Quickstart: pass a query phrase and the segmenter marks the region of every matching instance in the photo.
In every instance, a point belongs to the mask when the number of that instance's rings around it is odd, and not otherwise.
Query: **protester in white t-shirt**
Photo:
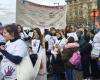
[[[55,28],[51,28],[50,30],[50,34],[47,34],[45,37],[45,41],[48,42],[48,50],[46,51],[50,52],[53,48],[53,45],[57,43],[58,39],[57,41],[56,30]]]
[[[27,34],[26,33],[23,29],[23,27],[22,26],[18,24],[17,27],[18,25],[18,31],[22,40],[26,41],[30,40],[31,37]]]
[[[32,42],[31,40],[32,52],[33,54],[37,54],[38,53],[40,48],[43,47],[43,37],[39,28],[35,28],[33,31]]]
[[[25,55],[26,55],[26,51],[27,49],[26,45],[23,40],[21,40],[19,35],[18,32],[18,27],[14,24],[8,24],[10,25],[6,25],[3,32],[3,35],[7,42],[5,46],[6,47],[2,47],[0,48],[0,52],[1,52],[3,56],[3,60],[1,62],[1,69],[4,79],[5,80],[16,80],[17,79],[16,66],[17,64],[21,64],[20,63]]]
[[[51,51],[52,54],[56,55],[57,54],[59,49],[60,49],[60,52],[63,50],[64,46],[67,42],[67,39],[65,37],[63,32],[59,30],[57,32],[56,30],[57,41],[56,45],[55,43],[52,50]]]
[[[64,35],[62,31],[58,31],[57,33],[56,31],[56,35],[58,40],[58,44],[61,48],[61,52],[62,50],[64,47],[64,46],[67,42],[67,40]]]
[[[51,61],[51,54],[52,56],[51,51],[53,48],[54,44],[56,44],[58,42],[56,34],[56,30],[53,26],[52,28],[51,26],[49,34],[45,35],[45,42],[49,45],[45,46],[47,47],[46,53],[47,57],[47,71],[50,72],[50,69],[49,69]]]
[[[32,54],[30,55],[33,65],[33,66],[37,66],[35,65],[38,60],[42,61],[40,63],[38,62],[39,65],[36,67],[40,69],[39,70],[38,74],[36,78],[36,80],[46,80],[46,73],[45,75],[46,71],[46,59],[44,47],[43,40],[43,36],[40,29],[38,28],[34,28],[33,33],[31,44],[32,48]],[[41,58],[38,57],[41,55]],[[42,53],[41,54],[41,52],[42,52]],[[40,67],[39,68],[39,66],[40,66]]]
[[[31,58],[31,62],[32,60],[33,66],[34,66],[38,58],[38,53],[39,55],[40,48],[42,48],[42,43],[43,39],[42,41],[43,38],[41,32],[39,28],[35,28],[33,31],[32,39],[31,42],[32,52],[30,56]]]

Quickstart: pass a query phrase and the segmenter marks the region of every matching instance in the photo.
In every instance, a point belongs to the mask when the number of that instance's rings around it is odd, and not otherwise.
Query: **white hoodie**
[[[100,31],[94,36],[93,43],[93,48],[100,50]]]

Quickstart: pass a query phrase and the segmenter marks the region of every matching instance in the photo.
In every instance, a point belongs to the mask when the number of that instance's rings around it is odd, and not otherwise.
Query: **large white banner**
[[[25,27],[33,27],[31,28],[37,27],[41,28],[45,29],[43,28],[55,27],[60,29],[61,28],[65,28],[66,24],[66,6],[46,6],[30,2],[29,1],[17,0],[17,9],[16,22],[20,24]]]

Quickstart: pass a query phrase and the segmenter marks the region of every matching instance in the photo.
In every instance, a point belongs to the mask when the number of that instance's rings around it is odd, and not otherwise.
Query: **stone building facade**
[[[76,25],[81,24],[87,24],[92,20],[90,16],[90,14],[93,9],[97,9],[97,0],[66,0],[67,5],[67,9],[66,22],[69,23]]]

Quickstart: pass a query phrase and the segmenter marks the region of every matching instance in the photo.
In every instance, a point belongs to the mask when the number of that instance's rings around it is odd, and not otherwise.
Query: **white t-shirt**
[[[69,37],[72,37],[76,40],[74,41],[78,41],[78,37],[76,33],[77,32],[70,32],[72,33],[67,33],[68,38]]]
[[[25,42],[20,39],[17,40],[13,42],[8,41],[6,44],[6,49],[5,49],[8,53],[13,55],[16,56],[24,57],[26,54],[27,48],[25,43],[23,43]],[[5,79],[6,80],[15,80],[16,78],[16,64],[15,64],[8,59],[4,56],[3,55],[3,60],[1,62],[1,70],[3,75]],[[10,69],[10,72],[12,69],[12,75],[8,76],[7,77],[7,73]]]
[[[57,41],[59,42],[56,44],[60,44],[58,45],[63,49],[65,44],[67,43],[67,39],[65,38],[62,39]]]
[[[20,35],[22,40],[23,39],[29,37],[25,32],[21,32]]]
[[[40,47],[40,40],[36,39],[33,39],[31,43],[32,47],[32,52],[33,54],[37,54]]]
[[[45,38],[46,41],[48,41],[48,50],[52,50],[55,43],[56,45],[58,42],[57,36],[46,35]]]
[[[93,47],[98,50],[100,50],[100,31],[94,36],[93,41]]]

